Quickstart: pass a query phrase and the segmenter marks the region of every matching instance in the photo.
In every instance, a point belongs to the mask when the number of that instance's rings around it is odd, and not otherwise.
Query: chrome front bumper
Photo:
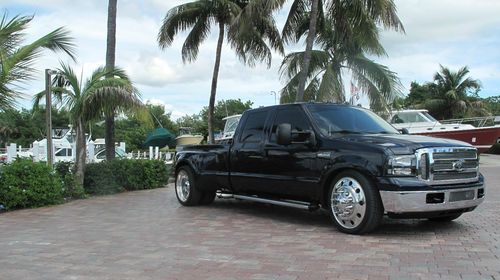
[[[484,201],[484,195],[485,185],[473,187],[456,189],[435,190],[429,191],[380,191],[380,194],[384,208],[386,213],[393,213],[397,214],[408,213],[418,213],[454,210],[469,208],[477,206]],[[429,203],[427,200],[427,195],[444,193],[443,203]],[[482,188],[482,197],[477,196]]]

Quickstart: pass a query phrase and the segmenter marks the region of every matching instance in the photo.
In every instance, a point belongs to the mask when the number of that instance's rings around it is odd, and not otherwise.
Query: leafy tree
[[[242,61],[251,66],[260,61],[266,61],[269,67],[271,62],[271,48],[283,53],[284,51],[279,34],[271,13],[280,6],[273,1],[251,0],[197,0],[174,7],[166,15],[158,35],[159,46],[163,49],[171,45],[175,36],[180,32],[189,31],[182,48],[182,58],[184,62],[191,62],[196,60],[201,43],[207,38],[211,30],[212,25],[216,24],[218,28],[218,37],[208,110],[208,133],[210,141],[213,141],[214,123],[215,119],[214,112],[217,84],[223,43],[226,36],[231,47]]]
[[[489,97],[484,99],[484,103],[485,102],[487,107],[491,113],[495,116],[500,116],[500,95],[495,96]]]
[[[36,140],[40,140],[46,137],[45,108],[34,110],[21,109],[21,110],[10,109],[0,112],[0,147],[4,147],[12,142],[23,147],[28,147]],[[52,122],[54,127],[66,127],[70,124],[69,117],[69,112],[63,109],[58,110],[53,107],[52,110]]]
[[[110,70],[114,69],[115,65],[116,34],[116,26],[117,4],[117,0],[109,0],[108,3],[107,33],[106,56],[106,68]],[[105,116],[106,132],[105,136],[106,158],[109,161],[115,158],[115,110],[110,110]],[[107,77],[112,77],[111,74]]]
[[[307,94],[306,81],[311,78],[310,73],[316,72],[308,69],[316,65],[309,65],[315,61],[313,46],[318,34],[321,38],[321,33],[327,34],[328,41],[335,42],[333,49],[326,49],[323,44],[323,50],[333,52],[343,48],[352,50],[352,42],[362,43],[363,51],[367,51],[366,47],[372,51],[376,48],[380,49],[370,54],[379,55],[381,47],[378,42],[378,32],[374,32],[378,24],[385,28],[405,31],[396,13],[395,5],[392,0],[376,0],[372,1],[352,0],[294,0],[291,7],[281,35],[285,42],[297,42],[306,34],[306,48],[300,57],[300,61],[296,63],[298,65],[295,84],[295,92],[294,96],[295,102],[302,102]],[[319,83],[314,78],[310,90],[311,92]],[[358,81],[362,87],[367,82],[363,79]],[[335,72],[341,72],[335,68]]]
[[[467,66],[462,67],[457,71],[452,71],[448,68],[440,65],[440,71],[434,74],[434,82],[428,85],[431,90],[432,95],[417,106],[428,109],[437,119],[461,118],[468,116],[488,115],[488,111],[484,107],[484,105],[479,98],[478,93],[481,88],[480,81],[468,77],[469,71]]]
[[[214,123],[214,131],[222,131],[224,127],[225,123],[223,120],[225,117],[238,114],[241,114],[245,111],[252,108],[254,102],[248,101],[244,102],[239,99],[230,99],[226,100],[222,100],[218,101],[215,107],[214,114],[215,118]],[[200,133],[205,136],[209,135],[208,134],[207,120],[208,118],[208,108],[204,107],[199,114],[187,115],[178,119],[177,122],[178,127],[189,127],[193,128],[193,131]]]
[[[68,31],[63,28],[59,28],[53,31],[29,44],[23,45],[26,35],[24,31],[32,20],[33,16],[23,16],[17,15],[10,19],[7,18],[7,12],[5,12],[0,22],[0,110],[5,110],[15,105],[15,99],[22,96],[22,85],[34,78],[35,70],[33,67],[35,60],[41,56],[43,50],[46,49],[57,52],[64,52],[74,60],[74,45]]]
[[[76,136],[76,151],[75,174],[77,184],[83,185],[86,157],[86,148],[85,129],[89,121],[99,119],[104,115],[117,108],[123,111],[134,111],[138,112],[143,106],[139,98],[139,93],[133,86],[129,78],[123,70],[116,68],[112,70],[102,67],[97,68],[88,79],[83,82],[79,80],[73,69],[62,62],[59,72],[53,80],[53,89],[55,94],[56,100],[70,112],[71,120],[75,128]],[[41,92],[35,96],[34,103],[36,109],[40,100],[45,97],[45,92]]]

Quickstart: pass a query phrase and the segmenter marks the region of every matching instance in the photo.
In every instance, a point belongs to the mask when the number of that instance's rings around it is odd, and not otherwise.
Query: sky
[[[404,87],[404,93],[408,93],[412,80],[421,83],[431,81],[440,64],[456,70],[465,65],[469,67],[471,77],[480,80],[482,84],[481,97],[500,95],[500,0],[395,0],[399,16],[406,30],[405,34],[392,31],[382,31],[381,36],[382,45],[386,48],[388,56],[374,59],[397,73]],[[183,33],[176,37],[172,46],[164,50],[158,48],[157,35],[165,15],[172,7],[189,1],[175,0],[118,0],[116,60],[116,64],[126,70],[141,93],[144,101],[163,105],[175,120],[183,115],[197,113],[208,104],[215,52],[217,30],[214,25],[212,34],[201,46],[198,58],[195,62],[184,64],[181,59],[181,46],[187,34]],[[106,40],[107,1],[101,0],[0,0],[0,11],[12,16],[19,14],[36,16],[26,32],[28,43],[59,27],[65,26],[76,40],[78,61],[74,63],[65,55],[46,52],[36,65],[39,78],[24,86],[28,99],[20,102],[21,106],[31,107],[30,95],[44,89],[43,68],[57,69],[60,61],[67,62],[86,77],[97,67],[105,64]],[[283,57],[274,53],[270,69],[263,63],[252,68],[242,64],[228,46],[224,44],[216,100],[239,98],[243,101],[251,100],[255,107],[275,104],[275,94],[285,85],[278,72]],[[275,14],[278,27],[283,27],[287,12],[286,7]],[[304,49],[303,44],[286,46],[286,52]]]

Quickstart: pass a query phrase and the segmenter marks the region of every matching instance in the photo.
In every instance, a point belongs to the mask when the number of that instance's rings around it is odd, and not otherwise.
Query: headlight
[[[399,155],[397,156],[391,156],[388,161],[387,171],[389,175],[402,176],[416,176],[416,155]]]

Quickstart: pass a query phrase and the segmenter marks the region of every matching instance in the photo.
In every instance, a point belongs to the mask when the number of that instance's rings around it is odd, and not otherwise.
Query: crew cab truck
[[[225,144],[187,146],[176,154],[174,167],[175,175],[175,189],[178,201],[185,206],[210,204],[217,195],[312,210],[323,208],[328,211],[334,225],[342,232],[356,234],[369,232],[377,228],[385,214],[393,218],[426,218],[436,221],[450,221],[459,217],[462,213],[472,211],[484,200],[485,192],[484,177],[480,174],[477,150],[467,143],[445,139],[403,134],[370,110],[347,105],[314,103],[300,103],[265,107],[246,111],[242,116],[232,140]]]

